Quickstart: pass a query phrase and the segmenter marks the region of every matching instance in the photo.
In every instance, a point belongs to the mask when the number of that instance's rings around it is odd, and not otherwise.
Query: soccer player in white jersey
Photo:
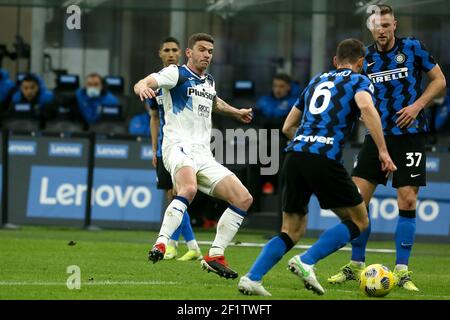
[[[227,278],[235,278],[239,275],[229,267],[224,255],[225,250],[236,234],[253,200],[247,189],[233,173],[215,160],[210,149],[211,129],[212,125],[211,113],[216,112],[233,117],[245,123],[250,123],[252,119],[252,109],[236,109],[217,97],[214,79],[206,71],[212,60],[214,47],[214,38],[208,34],[200,33],[191,36],[186,51],[188,62],[182,66],[171,65],[157,73],[153,73],[135,85],[134,90],[142,101],[156,97],[155,90],[162,89],[165,115],[164,138],[162,148],[164,166],[170,172],[177,194],[166,210],[157,241],[149,253],[149,260],[155,263],[163,258],[170,237],[180,224],[184,213],[198,190],[220,199],[227,201],[230,205],[224,212],[218,222],[216,236],[210,249],[201,262],[203,269]]]

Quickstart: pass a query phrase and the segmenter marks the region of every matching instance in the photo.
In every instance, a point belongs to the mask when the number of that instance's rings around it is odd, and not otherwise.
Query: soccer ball
[[[372,297],[383,297],[387,295],[393,288],[395,284],[395,279],[393,274],[387,267],[380,264],[372,264],[367,267],[362,271],[360,275],[359,286],[360,290],[364,292],[367,296]]]

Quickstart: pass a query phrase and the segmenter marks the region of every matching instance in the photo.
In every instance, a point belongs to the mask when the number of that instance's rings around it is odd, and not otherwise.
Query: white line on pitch
[[[163,281],[100,281],[96,282],[95,280],[91,282],[81,282],[81,286],[100,286],[119,285],[130,286],[151,285],[181,285],[181,282]],[[66,286],[66,282],[49,282],[27,281],[0,281],[0,286]]]
[[[234,244],[230,244],[231,246],[244,247],[264,247],[266,243],[251,243],[243,242],[245,243]],[[373,249],[367,248],[366,250],[367,252],[378,253],[395,253],[395,250],[389,249]],[[308,245],[297,245],[293,248],[300,249],[308,249],[312,246]],[[198,241],[197,240],[198,244],[205,245],[212,245],[212,241]],[[351,251],[351,248],[345,247],[344,247],[339,250],[346,251]],[[179,242],[184,243],[184,240]]]

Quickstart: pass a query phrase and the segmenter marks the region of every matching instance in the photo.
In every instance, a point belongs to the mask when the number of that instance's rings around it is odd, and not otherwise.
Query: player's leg
[[[397,195],[399,211],[399,216],[395,233],[396,255],[396,266],[394,270],[394,275],[398,278],[397,285],[407,290],[414,291],[418,291],[417,286],[411,281],[411,272],[408,267],[409,259],[414,241],[416,228],[416,209],[418,193],[420,187],[426,186],[426,137],[422,135],[402,135],[404,136],[394,137],[395,149],[391,153],[392,158],[396,164],[398,169],[394,175],[392,184],[394,188],[397,188]]]
[[[239,275],[236,272],[229,268],[224,256],[224,252],[238,231],[246,215],[248,209],[252,203],[253,199],[249,192],[236,176],[226,169],[226,176],[219,181],[212,190],[212,196],[228,202],[230,205],[223,213],[218,221],[216,235],[212,245],[207,254],[202,261],[202,265],[205,270],[216,272],[219,276],[227,278],[235,278]]]
[[[369,213],[369,203],[378,184],[387,184],[387,179],[381,169],[381,164],[378,158],[378,150],[371,136],[366,136],[363,146],[357,158],[352,174],[352,179],[358,188],[363,199],[366,205],[367,212]],[[367,243],[371,232],[371,227],[370,214],[368,214],[369,222],[369,227],[361,233],[359,237],[351,241],[352,249],[351,259],[348,264],[341,267],[339,272],[328,278],[328,282],[332,284],[339,284],[351,280],[358,280],[360,271],[365,267],[365,255]]]
[[[289,152],[286,156],[281,173],[282,206],[283,214],[281,233],[270,240],[264,247],[247,274],[240,279],[238,286],[239,291],[245,294],[258,295],[269,295],[262,285],[262,279],[273,267],[299,240],[304,234],[307,223],[307,206],[312,193],[301,179],[300,169],[302,165],[300,158],[298,154]]]
[[[294,214],[283,212],[283,216],[282,229],[280,234],[272,238],[264,247],[247,274],[240,279],[238,286],[240,292],[247,295],[259,295],[268,296],[272,295],[262,286],[262,279],[281,259],[286,253],[290,251],[293,247],[303,236],[305,232],[307,223],[307,217],[306,213]]]
[[[168,242],[171,236],[180,225],[185,211],[194,198],[197,191],[197,180],[194,161],[192,157],[188,156],[182,148],[175,146],[168,150],[163,150],[163,156],[164,164],[171,174],[177,194],[167,208],[165,212],[158,238],[155,245],[149,253],[149,260],[155,263],[163,258],[165,253]]]
[[[365,267],[365,255],[367,243],[371,232],[371,221],[370,216],[368,213],[369,224],[367,229],[362,232],[359,237],[351,241],[352,251],[351,261],[342,267],[338,273],[328,278],[328,282],[332,284],[340,284],[350,280],[359,280],[359,274]],[[369,204],[374,192],[375,193],[376,185],[362,178],[356,177],[351,178],[358,188],[366,206],[367,211],[369,214]]]
[[[176,258],[176,257],[178,253],[178,241],[181,234],[182,226],[181,224],[175,231],[170,238],[164,255],[164,260],[170,260]],[[171,187],[170,189],[166,191],[167,204],[171,203],[175,195],[173,190]]]
[[[314,265],[319,261],[336,251],[360,235],[368,226],[368,220],[366,206],[356,186],[348,174],[346,170],[339,162],[325,158],[326,157],[305,154],[303,157],[302,167],[303,179],[317,197],[322,209],[332,209],[341,219],[341,223],[325,231],[320,237],[317,242],[302,255],[293,257],[289,262],[289,270],[300,277],[303,281],[306,288],[318,294],[323,294],[324,290],[317,280],[314,270]]]
[[[363,201],[358,205],[353,207],[333,209],[334,212],[341,218],[342,222],[334,227],[327,230],[321,235],[317,242],[312,245],[305,253],[300,256],[293,257],[289,262],[289,270],[303,279],[306,288],[318,294],[323,294],[324,290],[316,279],[314,271],[314,267],[316,263],[348,244],[352,240],[358,237],[369,225],[366,208]]]
[[[162,157],[157,157],[156,169],[157,177],[157,188],[165,191],[166,200],[165,204],[166,206],[171,203],[175,195],[173,189],[173,185],[172,180],[170,174],[164,166]],[[165,260],[174,259],[177,255],[177,248],[179,236],[181,233],[181,228],[178,228],[172,235],[169,241],[165,251],[164,258]]]
[[[417,198],[419,187],[402,187],[397,190],[399,212],[399,216],[395,233],[396,255],[396,264],[394,272],[398,279],[397,285],[411,291],[419,291],[415,284],[412,281],[410,275],[411,273],[408,269],[409,260],[414,242],[416,229],[416,210]]]
[[[181,232],[187,244],[188,250],[181,258],[177,259],[179,261],[184,261],[197,260],[202,258],[202,254],[196,239],[195,238],[194,232],[192,228],[190,217],[187,209],[184,214],[182,222],[179,228],[181,228]]]

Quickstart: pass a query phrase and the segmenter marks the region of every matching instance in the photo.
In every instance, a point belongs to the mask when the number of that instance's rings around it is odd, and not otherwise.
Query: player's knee
[[[287,228],[283,228],[282,231],[283,232],[289,235],[290,238],[292,239],[293,243],[296,243],[303,237],[304,233],[304,228],[298,225],[299,226],[290,226]]]
[[[249,209],[253,202],[253,198],[249,192],[247,191],[242,194],[239,195],[235,201],[234,205],[239,208],[246,211]]]
[[[415,195],[406,195],[408,196],[399,197],[398,201],[398,205],[400,210],[415,210],[417,201]]]
[[[194,198],[197,192],[197,185],[195,184],[188,184],[184,186],[180,188],[179,187],[178,195],[181,196],[185,197],[188,201],[192,201]]]
[[[365,230],[369,227],[369,219],[367,215],[364,215],[364,216],[360,218],[358,222],[358,226],[361,232]]]

